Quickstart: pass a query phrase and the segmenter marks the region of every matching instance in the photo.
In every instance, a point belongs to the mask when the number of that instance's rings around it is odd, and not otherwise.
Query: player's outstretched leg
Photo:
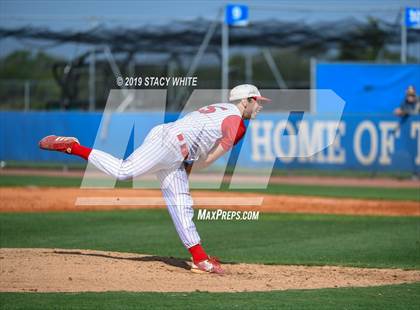
[[[126,159],[121,159],[113,156],[105,152],[80,145],[79,141],[73,137],[48,136],[42,139],[39,143],[40,148],[46,150],[62,152],[82,157],[97,168],[107,174],[119,180],[124,180],[146,174],[155,173],[163,169],[170,169],[180,166],[184,158],[180,150],[173,146],[169,139],[165,134],[164,127],[161,125],[155,127],[150,131],[141,145]]]

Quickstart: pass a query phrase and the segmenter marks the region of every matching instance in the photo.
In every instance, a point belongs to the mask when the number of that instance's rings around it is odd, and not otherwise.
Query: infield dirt
[[[92,190],[73,188],[6,187],[0,189],[1,202],[0,212],[37,212],[60,211],[104,210],[123,209],[160,208],[165,208],[164,202],[160,190],[130,189],[98,189]],[[333,198],[303,196],[269,195],[257,193],[245,193],[206,191],[193,191],[192,196],[195,201],[195,207],[202,207],[197,201],[220,201],[225,202],[239,197],[246,200],[250,200],[254,198],[262,199],[262,204],[258,206],[228,205],[216,205],[206,204],[205,208],[218,208],[230,210],[254,210],[263,213],[267,212],[331,214],[362,215],[411,216],[420,216],[420,204],[416,201],[397,201]],[[106,201],[106,203],[100,203],[80,205],[76,205],[77,198],[98,198]],[[147,199],[153,204],[139,204],[130,202],[141,202]],[[124,204],[124,199],[128,199],[129,203]]]
[[[180,259],[129,253],[82,250],[47,249],[13,249],[5,248],[0,250],[1,266],[1,273],[0,292],[92,292],[114,291],[151,292],[191,292],[198,291],[221,292],[263,291],[297,289],[310,289],[344,287],[361,287],[416,282],[420,281],[420,271],[416,270],[358,268],[327,266],[293,266],[223,263],[226,272],[224,275],[206,274],[197,274],[190,271],[189,263]]]

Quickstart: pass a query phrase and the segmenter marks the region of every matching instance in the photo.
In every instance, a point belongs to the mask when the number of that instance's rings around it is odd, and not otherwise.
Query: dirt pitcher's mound
[[[420,281],[420,271],[413,270],[409,271],[398,269],[379,269],[336,267],[281,266],[250,264],[223,264],[227,274],[221,276],[212,274],[197,274],[190,271],[188,262],[179,259],[137,254],[86,250],[42,249],[0,249],[0,259],[1,271],[0,292],[19,292],[23,291],[46,292],[124,291],[187,292],[197,291],[226,292],[261,291],[297,289],[308,289],[351,286],[367,286],[395,284]]]

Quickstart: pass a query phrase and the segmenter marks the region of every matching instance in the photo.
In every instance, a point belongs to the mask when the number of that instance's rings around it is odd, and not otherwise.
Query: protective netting
[[[313,23],[287,22],[272,20],[255,22],[246,27],[238,27],[230,28],[229,35],[229,45],[235,47],[295,47],[303,50],[318,49],[326,49],[345,43],[361,45],[373,43],[378,40],[385,44],[400,44],[400,29],[399,25],[377,20],[369,19],[365,22],[352,19],[338,21]],[[12,37],[23,39],[37,39],[48,40],[59,43],[81,43],[95,45],[107,45],[115,52],[133,52],[140,51],[172,53],[181,53],[196,52],[212,22],[204,19],[197,19],[192,21],[174,22],[163,25],[151,25],[134,28],[109,28],[102,26],[83,31],[73,30],[59,31],[46,28],[28,26],[14,29],[0,28],[0,38]],[[219,24],[209,44],[209,51],[219,49],[221,42],[221,28]],[[409,42],[420,42],[420,31],[409,31],[408,36]]]

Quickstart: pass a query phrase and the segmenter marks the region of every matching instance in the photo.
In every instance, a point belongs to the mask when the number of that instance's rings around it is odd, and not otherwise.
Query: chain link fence
[[[60,89],[56,82],[52,80],[30,80],[0,79],[0,110],[42,110],[47,109],[53,103],[59,101],[60,95]]]

